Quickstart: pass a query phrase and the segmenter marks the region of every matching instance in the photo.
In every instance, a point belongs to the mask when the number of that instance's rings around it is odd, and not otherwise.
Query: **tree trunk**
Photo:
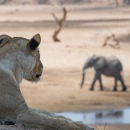
[[[119,4],[118,0],[115,0],[116,7],[120,6],[119,5]]]
[[[63,9],[63,17],[60,19],[59,19],[55,16],[56,15],[52,13],[53,17],[54,17],[56,22],[58,26],[56,30],[55,30],[53,35],[52,36],[53,41],[55,42],[59,42],[60,41],[57,36],[59,32],[60,32],[62,28],[62,23],[66,20],[67,12],[67,11],[64,7]]]

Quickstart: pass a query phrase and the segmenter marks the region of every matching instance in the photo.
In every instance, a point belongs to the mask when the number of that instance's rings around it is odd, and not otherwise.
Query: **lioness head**
[[[42,74],[43,66],[40,60],[40,55],[38,47],[40,45],[41,39],[40,35],[38,34],[36,34],[29,40],[22,37],[13,37],[13,38],[7,35],[1,35],[0,38],[0,64],[2,68],[3,66],[5,70],[12,71],[16,80],[18,83],[22,82],[23,77],[24,78],[30,81],[35,81],[33,82],[39,81],[40,77]]]
[[[39,81],[40,77],[42,74],[43,66],[40,60],[40,55],[38,47],[41,41],[41,38],[39,34],[37,34],[31,38],[28,42],[26,46],[27,52],[28,55],[30,55],[26,57],[29,58],[28,62],[31,60],[32,60],[31,63],[28,63],[26,65],[30,66],[27,72],[27,73],[24,74],[24,78],[27,80],[37,82],[35,81]]]

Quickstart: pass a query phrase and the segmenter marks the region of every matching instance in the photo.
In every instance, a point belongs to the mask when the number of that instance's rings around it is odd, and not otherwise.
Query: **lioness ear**
[[[41,41],[41,38],[39,34],[37,34],[33,36],[27,45],[29,48],[30,49],[34,51],[35,49],[36,51],[36,49],[39,45]]]

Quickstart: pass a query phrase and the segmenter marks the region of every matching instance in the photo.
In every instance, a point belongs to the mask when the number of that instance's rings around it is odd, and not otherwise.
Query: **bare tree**
[[[60,19],[57,18],[53,12],[52,15],[55,19],[56,22],[58,26],[56,30],[55,30],[53,35],[52,36],[54,42],[59,42],[60,41],[57,36],[60,31],[61,31],[63,22],[66,20],[67,12],[66,8],[63,8],[63,17]]]
[[[120,6],[119,5],[119,4],[118,0],[115,0],[116,7]]]
[[[123,0],[123,3],[126,4],[130,4],[130,0]]]

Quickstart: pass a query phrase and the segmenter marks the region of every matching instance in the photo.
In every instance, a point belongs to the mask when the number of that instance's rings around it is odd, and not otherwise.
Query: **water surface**
[[[88,112],[66,112],[56,113],[56,114],[64,116],[64,117],[72,119],[74,121],[81,121],[85,123],[86,124],[106,124],[104,123],[111,124],[130,124],[130,108],[123,108],[125,109],[120,109],[105,111]]]

